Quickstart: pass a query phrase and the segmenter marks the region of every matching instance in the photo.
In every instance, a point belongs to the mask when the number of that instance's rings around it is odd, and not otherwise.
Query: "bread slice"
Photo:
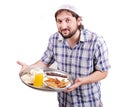
[[[22,75],[21,78],[25,83],[29,84],[33,84],[34,79],[33,75],[29,74],[24,74],[26,75]]]

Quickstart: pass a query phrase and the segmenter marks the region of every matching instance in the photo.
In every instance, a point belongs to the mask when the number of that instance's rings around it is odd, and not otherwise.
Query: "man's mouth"
[[[69,30],[68,29],[64,29],[60,31],[63,33],[66,34]]]

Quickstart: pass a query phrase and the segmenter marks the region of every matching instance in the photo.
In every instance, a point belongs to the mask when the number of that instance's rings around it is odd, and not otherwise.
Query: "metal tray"
[[[26,85],[34,89],[46,91],[62,91],[66,89],[67,88],[58,89],[54,89],[49,87],[44,84],[43,85],[42,87],[37,87],[33,86],[33,84],[26,83],[21,77],[26,74],[29,74],[31,70],[40,69],[42,69],[45,74],[45,78],[47,76],[56,76],[64,78],[66,78],[70,81],[70,85],[69,86],[73,84],[73,80],[71,76],[72,75],[70,75],[67,73],[63,71],[54,69],[55,68],[44,68],[36,67],[38,68],[32,67],[34,68],[28,68],[24,70],[19,73],[19,76],[22,82]]]

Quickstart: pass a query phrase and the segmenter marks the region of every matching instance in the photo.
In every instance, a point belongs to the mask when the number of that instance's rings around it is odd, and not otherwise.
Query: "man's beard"
[[[77,29],[75,29],[75,30],[71,32],[67,35],[65,37],[59,30],[60,35],[61,34],[64,39],[68,39],[74,36],[74,35],[77,31]]]

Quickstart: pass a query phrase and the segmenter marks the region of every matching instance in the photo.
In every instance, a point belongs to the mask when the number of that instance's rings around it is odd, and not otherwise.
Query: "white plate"
[[[44,82],[43,82],[45,86],[46,86],[53,89],[54,90],[58,91],[62,91],[66,89],[70,86],[71,86],[72,83],[71,82],[68,78],[65,78],[57,76],[47,76],[44,78]],[[46,83],[45,81],[49,79],[50,78],[51,78],[55,80],[55,79],[59,80],[60,83],[62,80],[66,83],[66,86],[62,87],[55,87],[60,84],[54,83],[55,86],[52,86]]]

